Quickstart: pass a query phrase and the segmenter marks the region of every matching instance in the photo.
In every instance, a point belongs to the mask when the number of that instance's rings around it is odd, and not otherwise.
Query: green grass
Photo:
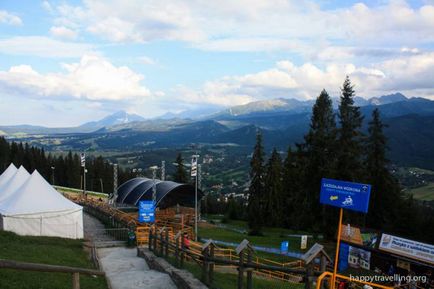
[[[19,236],[10,232],[0,231],[0,259],[6,259],[25,262],[88,268],[93,268],[93,264],[89,261],[87,253],[83,249],[81,240],[76,240],[48,237]],[[0,288],[5,289],[14,289],[18,288],[31,289],[70,289],[72,285],[72,279],[71,274],[22,271],[6,269],[0,269]],[[108,288],[104,277],[97,277],[80,275],[80,283],[82,289],[104,289]]]
[[[429,183],[427,185],[415,188],[409,189],[408,192],[409,194],[413,194],[414,199],[430,201],[434,200],[434,183]]]

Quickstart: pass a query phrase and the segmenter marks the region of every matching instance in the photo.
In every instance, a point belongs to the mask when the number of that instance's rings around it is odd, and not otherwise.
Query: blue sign
[[[348,267],[349,248],[349,245],[345,243],[341,243],[340,246],[339,258],[338,267],[338,271],[344,271],[349,268]]]
[[[281,242],[281,254],[287,254],[289,249],[289,241],[285,241]]]
[[[322,204],[326,204],[346,209],[367,213],[368,209],[371,186],[367,184],[363,184],[355,183],[323,178],[321,184],[320,201]]]
[[[153,201],[140,201],[139,204],[139,216],[138,221],[141,222],[154,222],[155,220],[155,207]]]

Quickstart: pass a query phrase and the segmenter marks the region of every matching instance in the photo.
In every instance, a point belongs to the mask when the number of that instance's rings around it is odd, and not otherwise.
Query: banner
[[[85,153],[81,153],[80,158],[81,162],[81,166],[84,167],[85,167],[85,162],[86,160]]]
[[[382,235],[379,247],[380,250],[386,251],[411,258],[429,263],[434,265],[434,245],[432,245],[415,241],[395,236],[386,234],[382,234]]]
[[[303,250],[307,248],[307,237],[308,239],[307,235],[302,235],[301,238],[301,247],[299,247]]]
[[[349,246],[348,263],[349,266],[353,268],[362,268],[368,270],[370,270],[370,266],[371,252],[369,251],[358,248],[357,247]]]
[[[197,157],[195,156],[194,155],[192,159],[191,172],[191,177],[196,177],[197,175]]]

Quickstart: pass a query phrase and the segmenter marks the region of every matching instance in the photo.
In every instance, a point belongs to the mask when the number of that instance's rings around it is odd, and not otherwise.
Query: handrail
[[[393,287],[387,286],[382,285],[365,281],[355,280],[349,277],[344,275],[336,274],[336,278],[338,278],[346,280],[352,282],[359,283],[364,285],[368,285],[375,288],[388,289],[393,289]],[[323,279],[328,276],[333,276],[333,273],[331,272],[325,271],[327,272],[323,272],[317,279],[317,282],[316,289],[321,289]]]
[[[11,260],[0,259],[0,268],[12,269],[30,271],[47,272],[70,273],[78,273],[88,275],[92,275],[105,276],[105,273],[102,271],[81,268],[79,267],[73,267],[57,265],[52,265],[36,263],[21,262],[17,261]]]

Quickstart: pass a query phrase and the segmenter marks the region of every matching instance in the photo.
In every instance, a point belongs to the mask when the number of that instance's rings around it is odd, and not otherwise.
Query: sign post
[[[337,241],[336,253],[335,257],[333,274],[332,276],[331,289],[335,288],[336,277],[338,265],[340,245],[343,213],[343,208],[364,213],[367,213],[368,209],[371,186],[369,185],[323,178],[321,182],[320,203],[330,205],[340,208],[339,213],[339,217]]]
[[[153,201],[145,201],[145,200],[139,202],[139,219],[138,217],[139,222],[144,223],[151,223],[155,221],[155,206]]]

